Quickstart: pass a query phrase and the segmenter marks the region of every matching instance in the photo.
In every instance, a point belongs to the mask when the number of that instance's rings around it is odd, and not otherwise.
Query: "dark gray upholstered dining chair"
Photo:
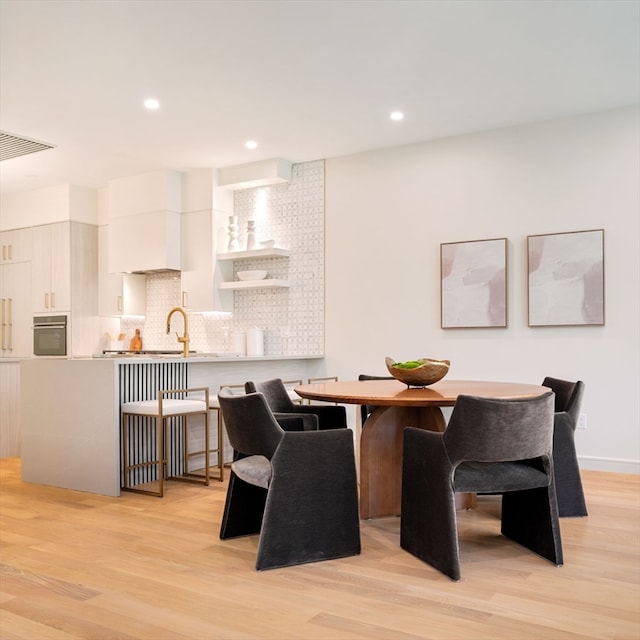
[[[360,405],[361,417],[361,425],[364,425],[365,421],[375,408],[375,406],[367,405]],[[395,379],[391,376],[378,376],[365,374],[361,374],[357,377],[359,381],[372,380],[392,380]]]
[[[552,446],[554,393],[548,392],[536,398],[499,400],[463,395],[458,397],[446,430],[441,434],[408,426],[404,431],[401,518],[401,547],[455,580],[460,579],[459,552],[454,492],[502,493],[501,533],[557,565],[563,565],[562,549],[553,474]]]
[[[585,387],[583,381],[571,382],[546,376],[541,385],[551,388],[555,394],[555,407],[553,449],[554,471],[559,513],[560,517],[588,516],[575,445],[575,433]]]
[[[244,384],[246,393],[260,392],[264,395],[269,407],[277,419],[284,417],[297,417],[302,419],[304,431],[343,428],[347,427],[346,409],[342,406],[337,405],[303,405],[295,404],[291,399],[283,382],[280,378],[276,378],[258,382],[248,381]]]
[[[358,500],[353,435],[350,429],[289,432],[279,427],[261,392],[235,396],[229,389],[221,389],[218,397],[229,439],[234,453],[220,534],[221,540],[260,533],[255,569],[262,570],[360,554],[361,548],[359,526]]]

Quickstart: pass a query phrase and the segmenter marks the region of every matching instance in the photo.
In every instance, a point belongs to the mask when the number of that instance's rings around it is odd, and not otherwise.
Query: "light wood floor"
[[[114,498],[21,483],[18,459],[3,459],[0,464],[1,535],[0,632],[1,640],[82,639],[226,640],[237,639],[393,639],[438,638],[458,640],[538,638],[548,640],[599,638],[637,640],[640,636],[640,480],[639,476],[584,472],[589,518],[561,519],[565,565],[560,569],[499,536],[499,502],[495,497],[482,498],[478,510],[459,513],[463,578],[457,584],[399,548],[399,519],[389,518],[361,523],[363,554],[355,557],[257,573],[254,568],[257,536],[223,542],[217,538],[226,487],[214,481],[209,488],[170,481],[164,499],[132,494]]]

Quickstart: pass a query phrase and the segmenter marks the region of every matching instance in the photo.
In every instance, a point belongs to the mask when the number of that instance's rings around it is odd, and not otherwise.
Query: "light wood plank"
[[[640,634],[640,479],[636,476],[583,471],[589,517],[561,519],[566,564],[560,569],[500,536],[500,503],[497,497],[482,497],[476,510],[458,512],[463,580],[455,583],[399,548],[399,519],[394,517],[361,522],[363,552],[360,556],[264,572],[254,571],[258,536],[222,541],[218,536],[227,483],[206,487],[169,481],[164,499],[127,493],[117,498],[22,483],[19,459],[0,460],[0,532],[2,572],[0,586],[0,636],[3,640],[86,639],[226,640],[237,639],[399,640],[425,638],[512,640],[516,638],[637,640]]]

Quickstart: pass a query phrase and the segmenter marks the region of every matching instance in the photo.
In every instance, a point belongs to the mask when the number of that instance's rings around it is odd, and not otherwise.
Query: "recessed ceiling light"
[[[399,111],[395,111],[390,114],[390,118],[395,121],[399,121],[403,119],[404,118],[404,114]]]
[[[151,110],[155,110],[159,109],[160,105],[159,101],[157,99],[153,98],[148,98],[144,100],[144,105],[147,109]]]
[[[256,149],[258,145],[256,141],[250,140],[249,140],[245,142],[245,147],[248,149]]]

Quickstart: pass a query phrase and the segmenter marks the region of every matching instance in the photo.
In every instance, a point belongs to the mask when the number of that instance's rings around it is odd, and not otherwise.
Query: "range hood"
[[[158,171],[135,176],[112,180],[108,184],[108,207],[109,213],[108,236],[108,268],[110,273],[140,273],[177,272],[181,271],[181,173],[173,171]]]
[[[168,211],[159,211],[110,219],[108,228],[109,273],[152,273],[181,270],[181,218],[179,213]]]
[[[223,168],[219,168],[217,173],[219,186],[234,190],[245,189],[291,182],[292,176],[292,162],[282,159],[277,158]]]

